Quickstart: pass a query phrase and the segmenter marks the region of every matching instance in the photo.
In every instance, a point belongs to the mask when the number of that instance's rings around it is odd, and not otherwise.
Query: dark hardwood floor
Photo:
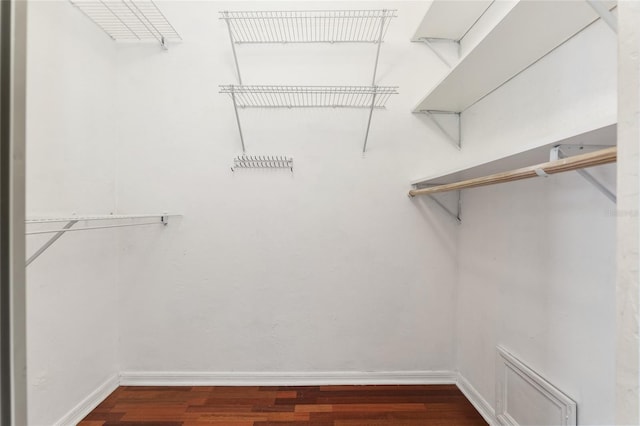
[[[386,386],[315,386],[291,387],[120,387],[115,391],[82,421],[79,426],[199,426],[212,424],[234,426],[262,426],[271,425],[284,426],[313,425],[340,426],[425,425],[444,426],[488,425],[455,385]]]

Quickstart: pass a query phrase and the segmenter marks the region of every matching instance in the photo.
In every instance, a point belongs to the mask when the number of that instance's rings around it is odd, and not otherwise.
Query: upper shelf
[[[155,40],[164,46],[166,41],[175,40],[181,40],[180,36],[152,0],[121,0],[117,1],[109,0],[100,1],[88,0],[70,0],[70,2],[80,10],[109,36],[114,40]]]
[[[416,106],[415,111],[439,111],[462,112],[573,36],[599,17],[587,1],[520,1],[515,4],[499,23],[466,55],[458,63],[440,83]],[[604,2],[610,8],[614,6],[614,2]]]
[[[456,1],[434,0],[427,11],[412,40],[417,41],[424,39],[443,39],[459,41],[493,2],[493,0]]]
[[[569,154],[576,154],[582,152],[588,152],[592,149],[604,148],[616,145],[616,125],[612,124],[578,135],[515,154],[484,163],[475,165],[455,171],[417,179],[410,183],[416,187],[421,188],[436,185],[442,185],[476,178],[502,172],[506,170],[515,169],[549,161],[550,150],[554,147],[560,145]]]
[[[236,44],[259,43],[342,43],[349,42],[376,43],[383,40],[392,18],[396,17],[396,10],[388,10],[326,10],[304,11],[224,11],[220,12],[220,18],[227,22],[232,39]]]
[[[391,86],[296,86],[252,85],[222,85],[219,92],[229,94],[237,107],[246,108],[254,107],[263,108],[349,108],[384,108],[390,96],[397,93],[397,87]]]

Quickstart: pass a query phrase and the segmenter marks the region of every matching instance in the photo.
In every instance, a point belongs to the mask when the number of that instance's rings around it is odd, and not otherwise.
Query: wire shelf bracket
[[[257,168],[262,169],[288,169],[293,173],[293,158],[284,156],[271,156],[261,155],[257,156],[243,155],[234,158],[234,164],[231,168],[232,172],[238,169],[253,169]]]
[[[219,93],[229,95],[232,100],[236,121],[238,127],[243,153],[247,153],[238,108],[279,108],[283,109],[298,108],[354,108],[369,109],[369,113],[363,148],[363,153],[365,153],[374,109],[384,109],[389,98],[393,95],[398,94],[397,86],[302,86],[248,85],[221,85]]]
[[[451,142],[456,148],[460,150],[462,149],[461,132],[461,113],[448,111],[424,110],[416,111],[416,112],[426,115],[436,126]],[[449,117],[453,119],[445,122],[444,117]]]
[[[112,228],[149,225],[154,225],[161,224],[167,226],[170,216],[179,216],[164,213],[155,215],[105,215],[83,216],[74,216],[63,218],[43,218],[27,219],[24,224],[37,224],[66,223],[62,228],[50,230],[26,231],[26,235],[55,234],[47,241],[27,259],[25,267],[29,265],[67,232],[76,231],[105,229]],[[73,228],[78,222],[83,221],[118,220],[129,219],[133,220],[140,219],[150,219],[153,218],[157,220],[149,222],[140,222],[110,225],[96,226],[77,228]]]
[[[245,44],[312,43],[372,43],[377,44],[376,58],[374,64],[372,86],[375,84],[380,48],[392,18],[397,17],[397,10],[384,9],[380,10],[321,10],[299,11],[220,11],[220,19],[226,22],[239,84],[243,84],[235,45]]]
[[[157,41],[163,49],[167,51],[167,41],[182,41],[177,31],[152,0],[68,0],[109,36],[113,41]]]

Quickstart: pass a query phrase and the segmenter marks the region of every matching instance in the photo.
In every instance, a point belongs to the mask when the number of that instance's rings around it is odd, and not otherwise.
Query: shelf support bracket
[[[599,191],[614,203],[618,202],[617,201],[617,196],[613,193],[607,188],[597,179],[593,175],[587,171],[583,169],[579,169],[575,171],[581,175],[584,179],[592,185]],[[550,161],[558,160],[567,157],[566,153],[562,151],[564,147],[566,149],[569,147],[561,145],[557,145],[551,149],[550,156]],[[602,146],[598,145],[591,145],[587,148],[602,149]],[[578,148],[581,149],[585,149],[585,145]],[[572,145],[571,148],[575,148]],[[611,146],[605,146],[607,148]]]
[[[458,224],[462,224],[461,215],[461,191],[457,191],[457,198],[456,207],[455,211],[446,206],[434,195],[427,196],[448,215],[454,219]]]
[[[603,2],[599,0],[586,0],[587,2],[593,9],[613,31],[617,34],[618,32],[618,26],[616,17],[613,14]]]
[[[372,118],[372,116],[375,106],[377,91],[377,86],[374,85],[373,88],[372,100],[366,130],[364,141],[363,150],[362,152],[364,157],[366,150],[366,149]]]
[[[79,220],[70,220],[63,228],[63,229],[55,234],[43,245],[32,255],[27,259],[25,267],[28,266],[38,257],[43,253],[62,236],[66,232],[62,230],[68,229],[75,225]]]
[[[436,47],[435,47],[433,42],[445,42],[452,43],[456,46],[456,50],[459,58],[460,46],[460,42],[456,40],[450,39],[432,38],[426,37],[422,37],[415,40],[416,41],[424,43],[444,64],[452,68],[452,65]]]
[[[377,43],[377,49],[376,56],[374,64],[373,76],[372,81],[372,86],[376,86],[376,80],[377,70],[379,59],[381,44],[384,31],[384,27],[387,9],[384,9],[382,15],[380,23],[380,28]]]
[[[428,110],[423,110],[418,112],[420,112],[426,115],[439,129],[454,145],[456,148],[461,149],[461,114],[458,112]],[[441,122],[438,117],[443,115],[448,116],[453,116],[454,120],[453,131],[449,130],[445,127],[446,124]]]
[[[235,41],[233,36],[233,32],[231,30],[230,19],[229,21],[228,11],[224,11],[223,14],[225,22],[226,22],[232,50],[235,66],[237,74],[239,85],[242,85],[242,79],[239,67],[237,55],[235,47]]]
[[[449,216],[455,220],[458,224],[462,224],[461,215],[462,207],[462,203],[461,190],[456,191],[457,195],[455,209],[448,207],[433,194],[426,195],[439,207]],[[434,186],[438,186],[438,184],[422,184],[418,183],[413,185],[414,189],[419,189],[426,188]],[[411,199],[412,197],[410,194],[409,196]]]
[[[246,151],[241,124],[239,117],[238,109],[236,99],[234,87],[232,86],[230,91],[234,108],[234,111],[238,128],[243,153],[247,152]]]

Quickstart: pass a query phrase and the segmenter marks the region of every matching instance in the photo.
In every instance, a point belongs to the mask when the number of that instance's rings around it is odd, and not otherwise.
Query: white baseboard
[[[493,408],[463,376],[452,371],[394,371],[372,372],[150,372],[123,372],[118,376],[112,376],[54,424],[57,426],[74,426],[96,407],[120,385],[127,386],[247,386],[326,385],[346,385],[395,384],[399,385],[422,384],[455,384],[489,424],[498,425]]]
[[[455,384],[457,378],[456,373],[449,371],[393,371],[371,372],[231,372],[141,372],[130,371],[120,373],[120,384],[132,386],[248,386],[327,385],[405,384]]]
[[[460,390],[487,422],[490,426],[499,425],[495,415],[495,410],[469,382],[460,374],[457,375],[457,385]]]
[[[119,375],[113,375],[102,384],[65,415],[55,423],[55,426],[74,426],[78,423],[113,392],[119,385]]]

